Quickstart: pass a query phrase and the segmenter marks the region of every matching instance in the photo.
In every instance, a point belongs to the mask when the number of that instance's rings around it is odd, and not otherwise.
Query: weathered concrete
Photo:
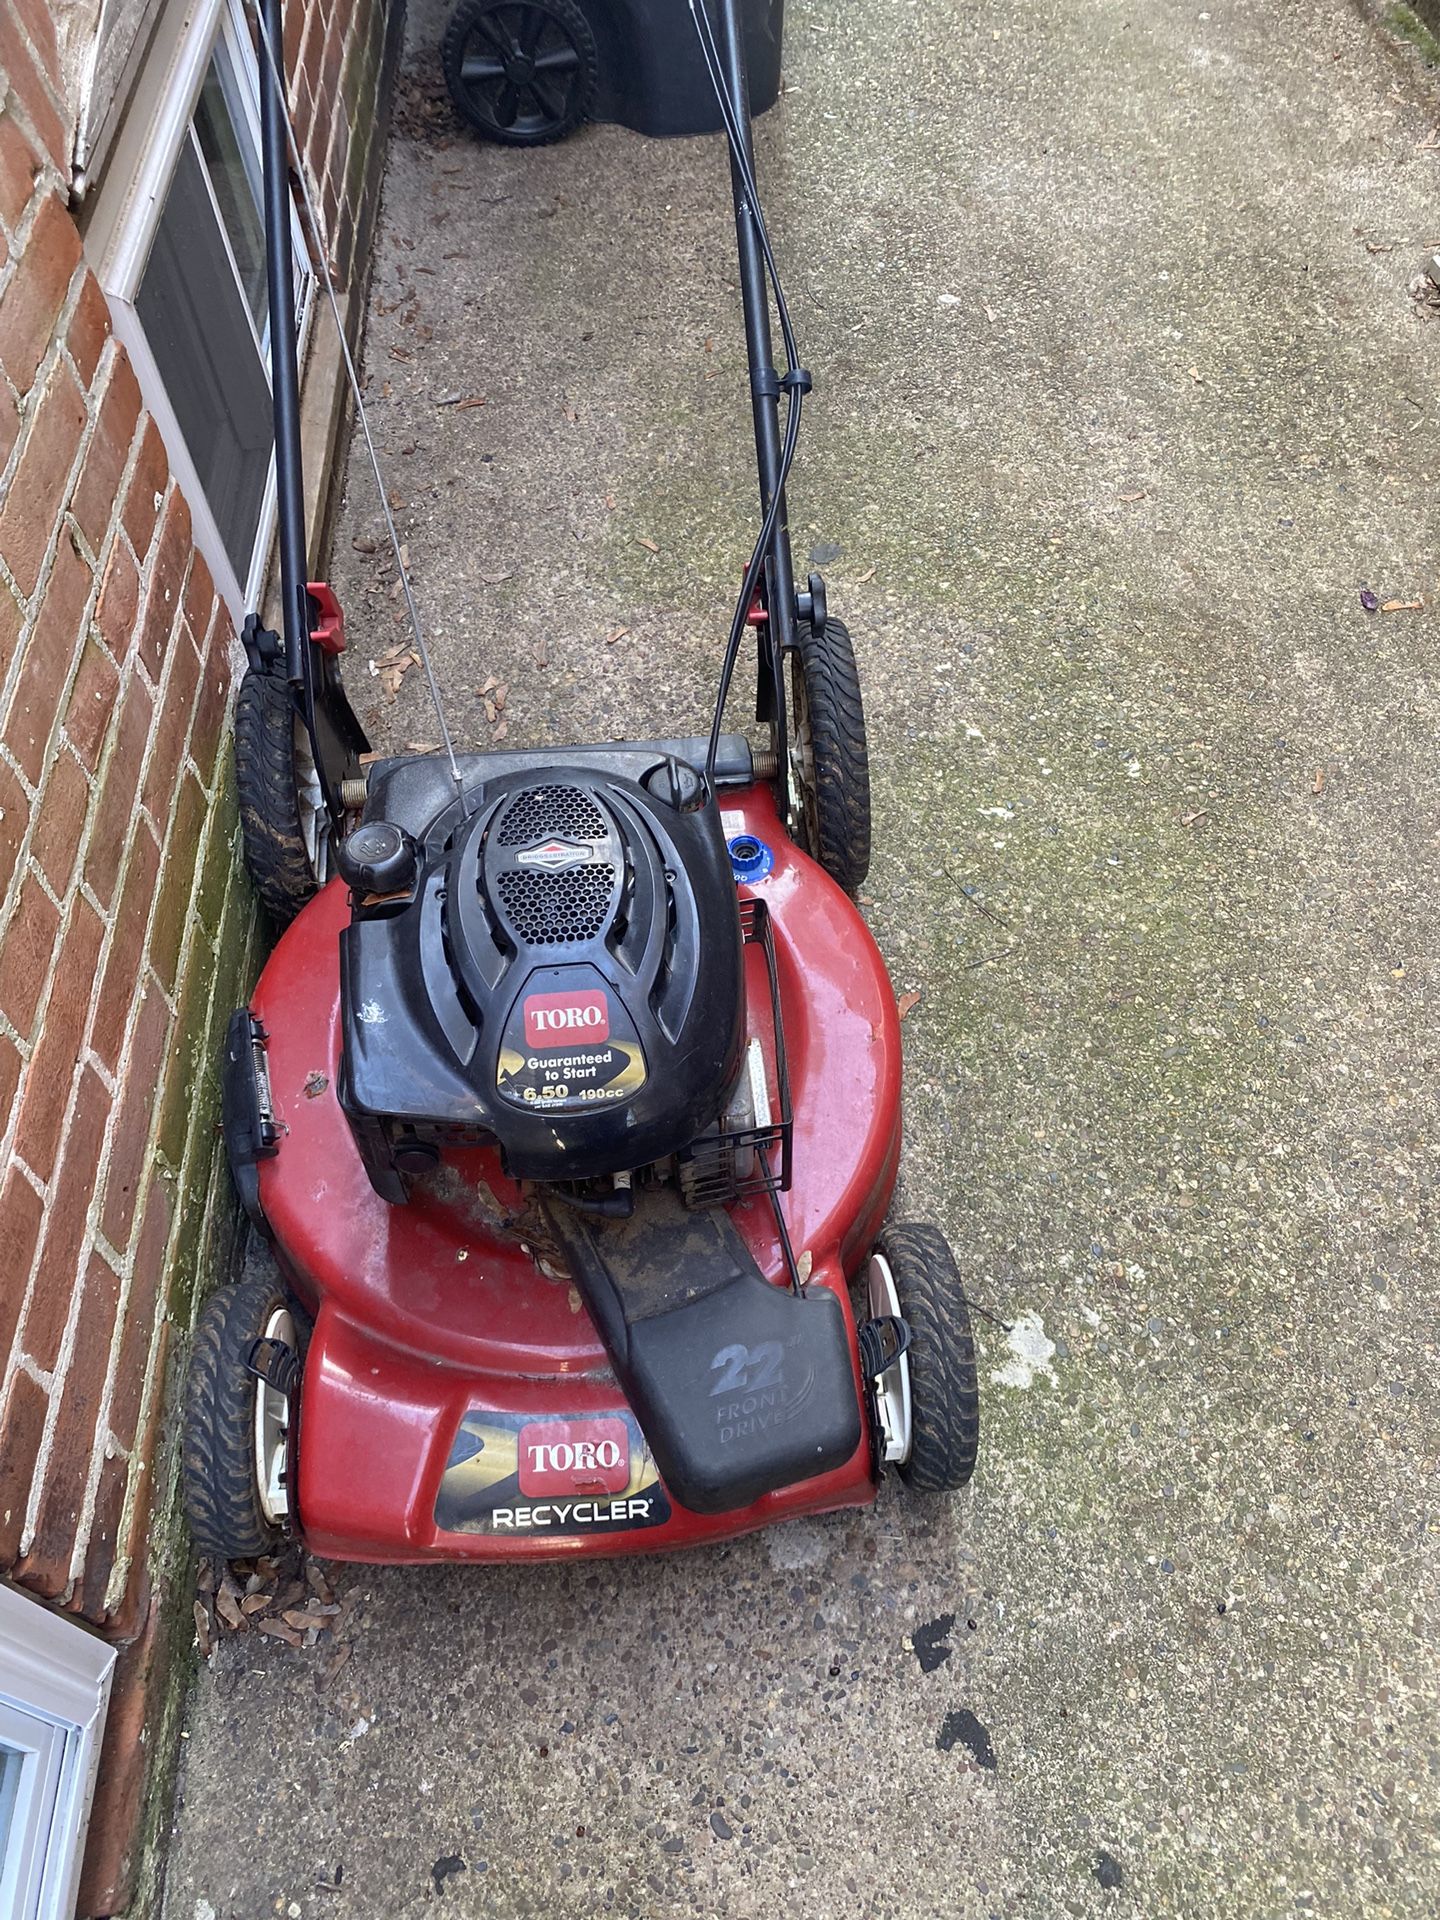
[[[1421,1915],[1440,1905],[1437,1797],[1435,1035],[1437,953],[1435,415],[1439,339],[1406,290],[1440,223],[1423,77],[1337,0],[1005,2],[792,0],[788,95],[760,133],[769,201],[817,391],[794,491],[801,548],[830,545],[833,599],[854,624],[868,687],[879,843],[869,908],[900,985],[923,993],[910,1020],[904,1210],[943,1220],[994,1314],[1043,1322],[1027,1362],[985,1324],[986,1452],[971,1498],[924,1506],[887,1487],[874,1516],[805,1525],[687,1560],[508,1574],[360,1571],[362,1637],[328,1694],[303,1654],[230,1642],[195,1693],[168,1913],[393,1916],[435,1899],[459,1914],[832,1917]],[[722,162],[712,143],[653,147],[610,129],[528,158],[475,148],[413,92],[391,163],[367,357],[379,427],[463,740],[488,733],[476,686],[506,681],[510,738],[533,741],[699,721],[752,504]],[[351,542],[378,529],[356,466],[337,567],[356,635],[391,640],[390,601]],[[376,724],[388,740],[434,739],[415,673]],[[409,29],[412,72],[428,80],[440,9],[419,6]],[[1366,614],[1361,588],[1426,609]]]

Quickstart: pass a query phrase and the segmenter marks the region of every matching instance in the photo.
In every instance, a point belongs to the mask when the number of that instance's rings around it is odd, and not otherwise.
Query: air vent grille
[[[525,790],[513,799],[502,821],[499,837],[500,847],[520,846],[551,835],[590,840],[606,838],[609,830],[605,818],[589,795],[581,789],[566,785],[542,785]]]
[[[615,877],[615,869],[607,861],[553,874],[515,868],[500,873],[498,883],[501,903],[517,935],[529,945],[566,945],[595,939],[605,925]]]

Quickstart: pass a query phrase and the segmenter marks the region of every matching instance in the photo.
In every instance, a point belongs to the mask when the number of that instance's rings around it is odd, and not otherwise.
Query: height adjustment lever
[[[828,602],[826,586],[822,574],[813,571],[808,577],[808,591],[797,591],[795,600],[796,618],[798,622],[807,623],[816,638],[823,636],[828,616]]]

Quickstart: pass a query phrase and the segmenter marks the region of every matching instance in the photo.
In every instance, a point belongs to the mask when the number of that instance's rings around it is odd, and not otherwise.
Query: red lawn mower
[[[635,1553],[717,1541],[787,1517],[870,1503],[888,1465],[922,1492],[955,1490],[971,1477],[978,1438],[976,1371],[965,1293],[949,1248],[934,1227],[885,1225],[899,1158],[900,1029],[886,968],[852,898],[870,859],[869,788],[861,697],[851,645],[816,574],[796,590],[784,495],[808,390],[757,195],[738,0],[693,0],[696,39],[729,142],[762,515],[731,626],[709,736],[474,754],[453,751],[417,615],[414,628],[445,740],[443,753],[373,760],[340,681],[344,628],[328,587],[305,582],[280,1],[263,0],[262,114],[284,637],[247,620],[236,752],[246,859],[263,903],[285,927],[248,1006],[230,1020],[223,1064],[223,1134],[237,1190],[277,1269],[213,1292],[198,1323],[183,1409],[185,1506],[200,1550],[227,1560],[270,1553],[287,1534],[321,1556],[385,1563]],[[481,61],[505,60],[522,76],[545,6],[482,6]],[[722,730],[733,671],[754,637],[757,738]],[[787,364],[772,364],[771,294]]]

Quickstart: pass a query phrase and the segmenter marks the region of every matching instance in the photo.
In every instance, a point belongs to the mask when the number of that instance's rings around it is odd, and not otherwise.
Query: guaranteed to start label
[[[670,1502],[637,1422],[628,1411],[602,1415],[522,1415],[474,1409],[460,1421],[433,1510],[437,1527],[446,1532],[522,1536],[610,1533],[663,1525],[671,1516]]]
[[[498,1060],[497,1092],[514,1106],[572,1113],[627,1099],[645,1084],[647,1072],[643,1049],[623,1004],[591,967],[557,968],[532,976],[512,1008],[504,1028]]]

